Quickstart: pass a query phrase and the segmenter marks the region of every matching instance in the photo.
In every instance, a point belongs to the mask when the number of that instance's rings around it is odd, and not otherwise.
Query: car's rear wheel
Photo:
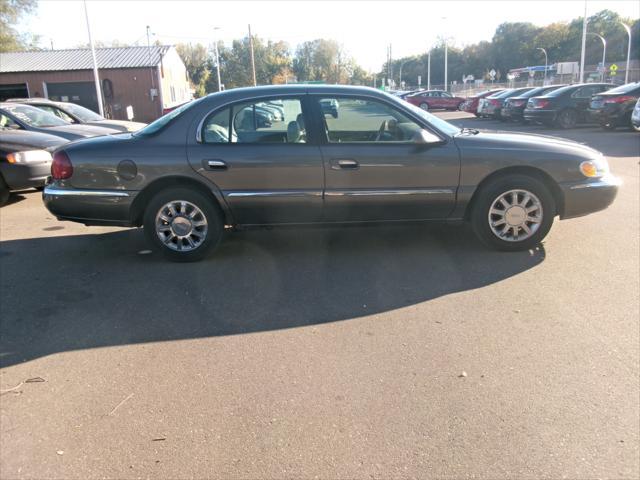
[[[472,226],[479,239],[488,246],[503,251],[516,251],[529,249],[539,244],[549,231],[552,225],[556,212],[555,202],[552,194],[543,182],[531,176],[519,174],[512,174],[503,177],[499,177],[484,187],[478,193],[474,201],[471,217]]]
[[[561,128],[566,129],[575,127],[577,120],[577,115],[575,111],[571,109],[565,109],[559,114],[556,120],[556,125]]]
[[[424,109],[422,110],[428,111],[429,109],[429,105],[425,102],[419,104],[419,108]]]
[[[224,230],[224,226],[220,213],[211,200],[201,193],[187,188],[178,187],[162,191],[152,198],[145,211],[143,222],[145,234],[148,240],[155,248],[171,260],[186,262],[202,260],[212,248],[218,245]]]
[[[0,174],[0,206],[4,206],[8,201],[10,196],[10,190],[6,183]]]

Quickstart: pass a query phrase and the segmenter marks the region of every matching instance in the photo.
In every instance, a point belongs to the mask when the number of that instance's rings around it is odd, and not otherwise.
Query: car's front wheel
[[[219,243],[224,230],[224,226],[221,216],[211,200],[201,193],[187,188],[179,187],[170,189],[157,193],[149,203],[145,211],[143,222],[145,235],[150,243],[159,251],[171,260],[184,262],[197,261],[205,257],[207,253]]]
[[[556,209],[553,196],[543,182],[531,176],[518,174],[511,174],[494,180],[479,191],[473,205],[471,216],[473,230],[483,243],[495,249],[506,251],[516,251],[529,249],[540,243],[550,230],[556,213]]]
[[[422,102],[421,104],[420,102],[419,108],[421,108],[423,110],[427,111],[429,110],[429,106],[426,102]]]

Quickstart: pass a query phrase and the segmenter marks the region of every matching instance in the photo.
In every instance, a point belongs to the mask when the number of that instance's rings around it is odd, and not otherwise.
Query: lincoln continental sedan
[[[150,244],[174,261],[200,260],[219,243],[225,228],[284,225],[372,223],[424,221],[468,221],[481,241],[489,247],[509,251],[534,248],[547,235],[555,218],[565,219],[603,210],[613,202],[619,186],[601,153],[584,145],[551,137],[510,133],[486,133],[454,126],[398,98],[367,87],[288,85],[236,89],[212,94],[179,107],[135,133],[125,133],[72,142],[53,152],[52,175],[43,193],[44,204],[57,218],[91,225],[142,226]],[[265,119],[265,113],[275,104],[281,113]],[[327,111],[326,105],[339,105],[339,116]]]

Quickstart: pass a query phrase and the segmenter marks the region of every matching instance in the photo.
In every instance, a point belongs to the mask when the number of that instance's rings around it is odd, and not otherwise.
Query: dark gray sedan
[[[278,86],[237,89],[213,94],[180,107],[136,133],[102,137],[68,144],[54,152],[51,182],[42,194],[47,208],[60,219],[92,225],[142,226],[151,244],[172,259],[184,261],[201,259],[221,238],[225,225],[237,226],[413,221],[470,221],[478,237],[489,246],[506,251],[530,249],[546,236],[556,216],[567,219],[604,209],[615,199],[618,183],[600,152],[576,143],[541,136],[503,133],[485,133],[456,127],[393,96],[370,88],[335,86]],[[282,106],[283,118],[266,124],[259,121],[258,105],[270,101]],[[330,100],[340,105],[340,114],[336,119],[322,107]]]
[[[42,133],[59,136],[68,140],[73,140],[117,133],[118,131],[111,128],[90,125],[72,124],[46,111],[27,105],[12,103],[0,103],[0,127]]]

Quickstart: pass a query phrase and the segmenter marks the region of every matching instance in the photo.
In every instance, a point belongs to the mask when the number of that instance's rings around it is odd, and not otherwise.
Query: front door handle
[[[357,161],[350,159],[339,159],[334,161],[333,166],[334,169],[343,169],[350,170],[357,169],[359,168],[359,164]]]
[[[225,170],[227,169],[227,165],[224,161],[217,159],[206,159],[204,160],[203,161],[204,167],[209,170]]]

